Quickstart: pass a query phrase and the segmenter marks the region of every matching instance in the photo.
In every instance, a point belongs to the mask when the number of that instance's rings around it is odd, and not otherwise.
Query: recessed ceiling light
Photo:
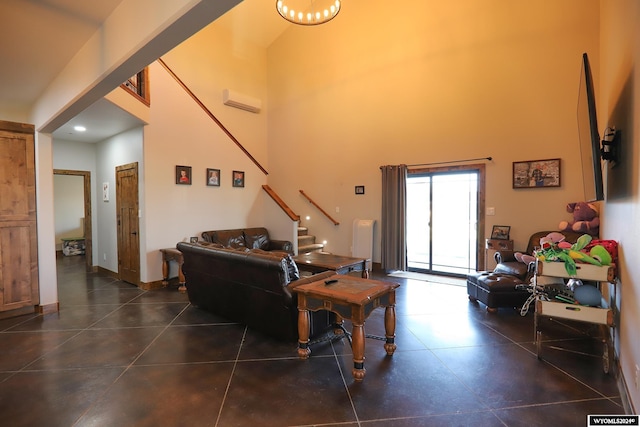
[[[74,130],[78,132],[82,132],[86,131],[86,128],[84,126],[76,125],[78,126],[74,126]]]

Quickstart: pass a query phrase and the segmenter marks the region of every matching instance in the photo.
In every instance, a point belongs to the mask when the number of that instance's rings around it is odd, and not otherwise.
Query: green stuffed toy
[[[536,252],[536,258],[541,261],[548,262],[564,262],[565,268],[570,277],[574,277],[577,273],[576,262],[583,263],[587,263],[599,266],[611,264],[612,258],[608,251],[601,245],[596,245],[591,248],[588,254],[582,250],[591,242],[592,238],[589,234],[584,234],[573,244],[563,241],[554,242],[550,241],[542,244],[542,249]]]

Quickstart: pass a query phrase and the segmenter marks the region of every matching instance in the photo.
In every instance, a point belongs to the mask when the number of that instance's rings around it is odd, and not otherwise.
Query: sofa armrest
[[[293,254],[293,245],[290,241],[282,240],[269,240],[268,249],[270,251],[284,251]]]

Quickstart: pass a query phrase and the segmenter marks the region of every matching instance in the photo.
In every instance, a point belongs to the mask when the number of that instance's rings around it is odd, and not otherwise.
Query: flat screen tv
[[[591,70],[587,53],[583,53],[583,57],[578,100],[578,109],[577,113],[580,151],[585,200],[589,202],[594,201],[604,200],[602,168],[600,149],[600,139],[597,122],[595,97],[593,80]]]

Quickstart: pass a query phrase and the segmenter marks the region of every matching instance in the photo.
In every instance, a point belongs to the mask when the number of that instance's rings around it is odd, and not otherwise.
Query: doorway
[[[83,235],[85,242],[85,265],[87,271],[93,271],[92,250],[92,221],[91,190],[91,180],[89,171],[54,169],[54,175],[77,176],[82,177],[83,181],[83,192],[84,210],[83,231]]]
[[[417,169],[409,171],[407,179],[407,263],[409,271],[457,276],[462,277],[476,271],[479,265],[484,265],[484,252],[480,246],[484,228],[484,165],[469,165],[457,167]]]
[[[116,167],[116,199],[117,233],[118,267],[119,279],[138,286],[140,281],[140,261],[139,238],[139,210],[138,187],[138,162]]]

